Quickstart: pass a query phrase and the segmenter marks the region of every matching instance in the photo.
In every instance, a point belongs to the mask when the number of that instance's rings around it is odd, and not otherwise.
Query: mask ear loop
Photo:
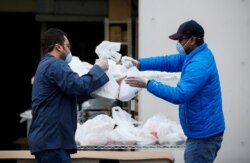
[[[183,48],[185,48],[185,47],[192,37],[190,37],[187,42],[183,45]]]

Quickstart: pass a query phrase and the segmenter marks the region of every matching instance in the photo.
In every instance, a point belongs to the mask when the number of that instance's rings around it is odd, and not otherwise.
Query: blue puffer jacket
[[[179,116],[181,125],[186,136],[190,138],[206,138],[220,133],[225,130],[225,126],[224,117],[222,109],[222,103],[220,83],[219,77],[214,57],[212,53],[208,48],[206,42],[187,55],[182,54],[145,58],[139,59],[141,65],[139,70],[151,70],[173,72],[182,72],[181,77],[176,87],[174,87],[158,82],[154,80],[150,80],[147,86],[147,90],[156,96],[175,104],[179,104]]]

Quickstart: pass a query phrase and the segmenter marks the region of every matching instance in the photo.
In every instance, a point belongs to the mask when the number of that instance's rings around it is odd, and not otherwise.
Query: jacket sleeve
[[[147,70],[161,71],[174,72],[179,72],[181,71],[185,56],[186,55],[180,54],[176,54],[174,55],[159,56],[155,57],[143,58],[139,59],[140,64],[140,68],[138,68],[142,71]]]
[[[175,104],[182,104],[190,100],[200,89],[205,83],[209,76],[209,73],[207,69],[200,63],[191,63],[183,70],[182,75],[182,76],[176,87],[173,87],[160,82],[151,79],[147,86],[147,90],[151,93],[158,97]]]
[[[53,65],[51,67],[51,74],[49,75],[57,86],[60,87],[63,92],[69,95],[86,96],[90,96],[91,93],[99,88],[108,82],[109,80],[108,76],[106,74],[98,65],[94,65],[90,71],[86,74],[79,77],[78,73],[73,72],[68,65],[64,63],[59,63],[61,64]]]

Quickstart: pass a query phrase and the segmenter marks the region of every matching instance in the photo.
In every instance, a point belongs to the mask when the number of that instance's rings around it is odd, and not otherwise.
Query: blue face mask
[[[176,47],[177,51],[182,54],[186,54],[185,50],[181,43],[178,41],[177,40]]]
[[[176,47],[177,51],[182,54],[186,54],[185,48],[184,48],[189,41],[190,39],[182,46],[182,44],[178,41],[177,40]]]
[[[72,55],[71,52],[69,52],[66,57],[65,62],[67,62],[68,65],[70,63],[72,59]]]

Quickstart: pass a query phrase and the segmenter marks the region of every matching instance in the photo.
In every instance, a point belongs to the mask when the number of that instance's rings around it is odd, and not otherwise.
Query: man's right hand
[[[123,56],[121,60],[122,64],[126,66],[128,68],[133,67],[131,66],[136,66],[138,69],[140,66],[140,62],[138,60],[131,58],[133,57]]]
[[[108,63],[108,59],[103,59],[105,58],[101,59],[96,59],[96,60],[95,64],[101,67],[104,71],[108,70],[109,66]]]

